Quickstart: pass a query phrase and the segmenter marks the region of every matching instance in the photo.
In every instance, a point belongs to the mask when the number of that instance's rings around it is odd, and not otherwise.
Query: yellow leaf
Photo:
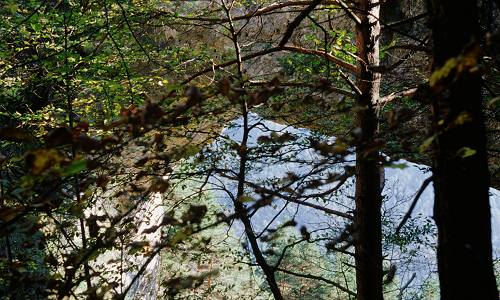
[[[428,138],[420,145],[419,150],[420,152],[424,152],[429,149],[433,142],[436,137],[434,134],[433,136],[432,136]]]
[[[1,209],[0,210],[0,220],[2,220],[4,222],[8,222],[15,218],[21,211],[23,209],[19,208],[16,208],[6,207]]]
[[[465,123],[472,121],[472,117],[469,112],[465,111],[462,111],[456,118],[454,121],[454,124],[457,125],[462,125]]]
[[[247,195],[241,195],[238,199],[238,201],[243,203],[247,202],[251,202],[255,200],[251,197]]]
[[[455,58],[449,58],[443,66],[435,70],[431,75],[429,81],[429,85],[432,87],[436,86],[436,85],[444,79],[448,77],[451,72],[457,65],[457,59]]]
[[[64,157],[57,150],[53,149],[40,149],[34,151],[27,155],[26,161],[31,170],[34,175],[38,175],[42,173],[42,172],[46,170],[54,167],[58,168],[60,164],[64,159]]]
[[[12,14],[16,13],[18,9],[18,5],[16,3],[12,2],[6,5],[5,6],[6,9],[10,11],[11,15]]]

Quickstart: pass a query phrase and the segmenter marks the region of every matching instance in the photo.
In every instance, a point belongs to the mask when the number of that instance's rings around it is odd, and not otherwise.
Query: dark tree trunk
[[[361,93],[357,99],[357,105],[359,109],[357,113],[357,126],[361,131],[356,150],[356,189],[355,198],[356,206],[355,229],[356,274],[357,284],[357,300],[383,300],[382,281],[381,217],[381,195],[379,153],[375,138],[377,126],[377,119],[374,106],[379,96],[380,75],[368,70],[369,65],[379,65],[379,43],[380,27],[378,19],[379,13],[379,5],[373,0],[361,0],[358,5],[358,17],[360,22],[356,27],[356,38],[358,55],[360,59],[358,63],[359,69],[358,79],[356,83]]]
[[[437,83],[430,80],[434,93],[432,101],[434,140],[433,163],[435,198],[434,215],[438,230],[438,266],[441,294],[441,299],[451,300],[462,299],[485,299],[498,300],[498,296],[492,264],[491,223],[489,200],[489,176],[486,155],[486,137],[481,96],[481,74],[473,67],[454,68],[448,78]],[[439,70],[451,57],[460,61],[460,55],[466,56],[471,61],[479,60],[479,27],[477,1],[469,0],[456,1],[448,0],[429,0],[430,23],[433,30],[434,55],[433,70]]]
[[[282,300],[284,299],[282,295],[275,276],[275,268],[271,267],[268,263],[262,252],[258,243],[257,238],[253,230],[251,220],[247,213],[246,207],[240,200],[244,193],[246,173],[247,172],[246,165],[248,159],[247,154],[247,143],[250,131],[248,121],[248,108],[246,102],[242,104],[243,118],[243,135],[238,154],[240,158],[240,162],[238,176],[237,194],[235,199],[233,199],[236,214],[243,224],[245,229],[245,232],[257,263],[262,270],[269,285],[271,291],[275,300]]]

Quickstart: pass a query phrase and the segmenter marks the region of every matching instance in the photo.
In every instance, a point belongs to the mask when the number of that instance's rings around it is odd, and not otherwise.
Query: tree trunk
[[[441,299],[485,299],[498,300],[498,296],[492,264],[491,219],[489,201],[489,177],[486,153],[486,137],[481,96],[481,76],[474,63],[472,67],[459,68],[453,67],[450,78],[444,82],[431,83],[434,92],[432,101],[434,140],[433,163],[435,197],[434,216],[438,229],[438,249],[437,253],[441,295]],[[477,1],[469,0],[456,1],[448,0],[429,0],[430,23],[433,30],[434,55],[433,70],[439,70],[451,57],[460,60],[460,55],[466,56],[473,61],[479,60],[479,27]]]
[[[247,210],[245,206],[240,200],[244,193],[246,173],[247,172],[246,165],[248,159],[247,152],[247,144],[250,131],[248,120],[248,108],[246,102],[242,103],[243,119],[243,135],[238,154],[240,158],[239,165],[238,179],[237,194],[235,199],[232,200],[235,207],[235,212],[238,218],[240,219],[244,226],[246,235],[257,263],[262,270],[268,283],[275,300],[282,300],[284,299],[282,295],[275,276],[275,269],[269,265],[261,250],[256,236],[253,230],[251,220],[247,213]]]
[[[357,100],[358,111],[356,116],[358,128],[362,131],[356,150],[356,190],[355,195],[356,209],[355,224],[356,228],[355,239],[356,262],[357,300],[383,300],[382,281],[381,214],[381,189],[380,180],[381,174],[379,164],[379,153],[376,143],[375,137],[377,125],[377,119],[374,106],[379,97],[380,75],[368,70],[369,65],[379,65],[379,45],[380,25],[378,20],[379,14],[379,8],[378,1],[372,0],[361,0],[357,6],[360,23],[356,25],[356,40],[359,59],[358,63],[359,71],[357,81],[357,85],[361,93]]]

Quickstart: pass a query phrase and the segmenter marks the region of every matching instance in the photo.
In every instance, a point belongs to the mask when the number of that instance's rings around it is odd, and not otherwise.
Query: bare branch
[[[405,97],[410,97],[414,95],[417,91],[418,88],[416,87],[414,88],[412,88],[397,92],[394,92],[390,94],[380,98],[377,103],[380,104],[384,104],[392,101],[396,99],[396,98]]]
[[[283,46],[282,49],[286,51],[312,55],[317,56],[323,57],[334,63],[340,67],[348,71],[353,74],[357,74],[357,67],[354,65],[344,61],[330,54],[323,51],[318,50],[310,49],[294,46]]]
[[[420,197],[427,187],[433,180],[433,176],[430,177],[424,180],[421,186],[411,204],[409,209],[402,219],[395,232],[396,236],[400,231],[410,217]]]
[[[303,10],[288,26],[281,40],[278,45],[278,47],[282,47],[286,45],[291,37],[293,33],[295,30],[306,17],[311,13],[314,8],[322,2],[321,0],[313,0],[308,6],[308,7]]]
[[[328,92],[333,92],[344,95],[350,97],[355,97],[355,94],[353,92],[346,90],[329,86],[325,86],[324,84],[318,84],[302,82],[281,82],[276,85],[283,87],[304,87],[316,89],[324,90]],[[271,85],[274,84],[270,81],[250,81],[250,86],[256,86]]]
[[[276,268],[276,270],[286,274],[292,275],[298,277],[312,279],[322,281],[331,285],[348,294],[352,296],[356,296],[356,293],[341,285],[331,280],[327,279],[323,277],[310,274],[303,274],[294,272],[286,269],[280,268]]]

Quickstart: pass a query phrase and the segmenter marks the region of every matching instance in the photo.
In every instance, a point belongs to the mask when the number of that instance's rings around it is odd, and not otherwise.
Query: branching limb
[[[430,182],[434,181],[432,176],[424,180],[421,186],[411,204],[409,209],[399,224],[396,229],[395,234],[398,235],[400,231],[410,217],[420,197],[430,183]]]

